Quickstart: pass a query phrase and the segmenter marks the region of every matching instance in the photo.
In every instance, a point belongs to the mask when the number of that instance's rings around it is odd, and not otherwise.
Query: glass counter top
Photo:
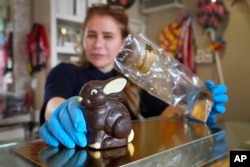
[[[135,166],[151,167],[155,166],[159,167],[164,166],[203,166],[226,156],[228,152],[228,146],[225,137],[225,132],[220,126],[208,126],[205,124],[184,120],[186,119],[173,120],[160,117],[148,119],[146,120],[133,122],[133,127],[135,134],[134,140],[125,147],[103,150],[95,150],[87,148],[65,149],[67,148],[54,148],[47,145],[40,139],[38,139],[26,142],[14,143],[0,147],[0,165],[25,167],[34,166],[89,166],[93,167],[108,166],[122,166],[126,167]]]

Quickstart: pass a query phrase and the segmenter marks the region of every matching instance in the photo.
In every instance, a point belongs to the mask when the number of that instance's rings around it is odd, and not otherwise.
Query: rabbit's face
[[[89,83],[85,84],[81,90],[80,96],[82,97],[82,101],[81,102],[84,106],[89,107],[99,106],[104,105],[106,101],[106,97],[104,93],[103,92],[103,85],[102,81],[90,81]]]
[[[125,86],[127,82],[125,78],[118,77],[116,78],[112,78],[103,81],[97,80],[90,81],[84,85],[80,91],[80,94],[79,94],[82,98],[82,99],[81,103],[86,107],[92,107],[101,106],[105,104],[109,97],[116,98],[119,100],[119,94]]]

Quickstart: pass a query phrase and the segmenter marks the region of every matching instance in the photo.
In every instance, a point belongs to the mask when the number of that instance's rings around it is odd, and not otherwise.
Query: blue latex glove
[[[40,127],[39,132],[39,133],[41,137],[45,142],[51,146],[56,147],[58,147],[60,143],[66,147],[69,148],[73,148],[77,145],[81,147],[85,147],[87,144],[86,134],[87,132],[86,123],[84,118],[83,109],[80,104],[79,101],[79,96],[75,96],[70,98],[64,102],[57,108],[46,122]]]
[[[214,120],[214,119],[216,116],[217,115],[225,112],[226,110],[225,106],[223,105],[228,102],[227,87],[223,84],[215,85],[214,81],[208,80],[205,82],[206,89],[207,88],[211,91],[213,98],[214,105],[213,106],[209,116],[208,117],[209,120]]]

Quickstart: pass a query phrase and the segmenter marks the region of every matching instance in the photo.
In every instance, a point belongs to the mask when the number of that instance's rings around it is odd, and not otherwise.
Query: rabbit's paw
[[[130,143],[134,138],[134,132],[132,128],[131,131],[128,137],[128,143]]]
[[[88,146],[95,149],[100,149],[101,147],[101,143],[92,143],[94,144],[89,144]]]

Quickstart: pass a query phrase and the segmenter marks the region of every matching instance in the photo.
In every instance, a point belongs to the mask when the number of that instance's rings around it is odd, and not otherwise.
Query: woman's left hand
[[[212,109],[208,118],[209,119],[213,118],[213,120],[216,116],[216,115],[224,113],[226,111],[225,104],[226,103],[228,102],[227,88],[226,85],[222,84],[216,85],[215,84],[213,81],[209,80],[208,79],[205,83],[205,87],[209,89],[211,91],[214,104],[213,105]]]

